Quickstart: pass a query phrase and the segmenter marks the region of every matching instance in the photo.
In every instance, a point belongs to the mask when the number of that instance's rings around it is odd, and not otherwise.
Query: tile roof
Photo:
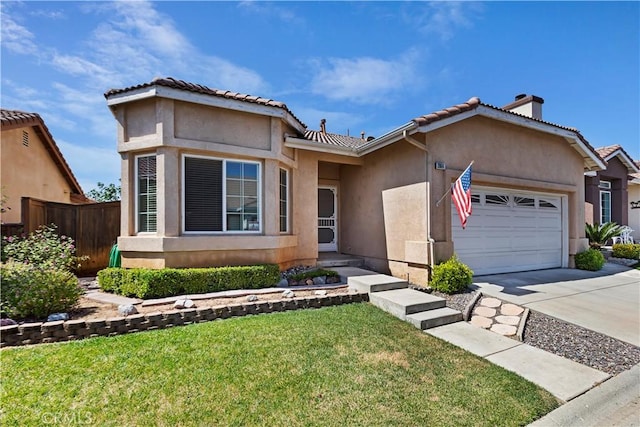
[[[446,118],[477,108],[481,103],[480,99],[476,97],[472,97],[467,102],[455,105],[454,106],[412,119],[419,127]]]
[[[12,128],[32,126],[45,145],[45,147],[71,187],[72,195],[71,193],[73,203],[85,203],[90,201],[84,194],[80,185],[46,125],[39,114],[16,110],[0,109],[0,123],[3,128]]]
[[[639,162],[633,160],[631,156],[627,153],[621,145],[617,144],[607,146],[598,148],[597,147],[596,152],[606,161],[610,160],[614,154],[619,153],[615,156],[618,157],[621,162],[626,165],[631,175],[636,175],[639,168],[640,169]]]
[[[23,124],[21,123],[29,124],[40,119],[39,115],[35,113],[31,113],[17,110],[0,109],[0,123],[5,124]]]
[[[598,148],[595,149],[598,154],[603,158],[606,158],[617,150],[622,148],[620,145],[616,144],[612,145]]]
[[[320,131],[307,130],[304,135],[305,139],[315,142],[350,148],[356,148],[362,145],[366,144],[367,141],[361,138],[331,133],[324,133]]]
[[[285,103],[266,98],[235,92],[216,89],[202,85],[188,82],[170,77],[164,78],[156,78],[149,82],[137,85],[119,89],[111,89],[104,93],[105,98],[139,89],[142,89],[154,86],[161,86],[196,93],[218,97],[283,109],[304,127],[307,126],[289,110]]]

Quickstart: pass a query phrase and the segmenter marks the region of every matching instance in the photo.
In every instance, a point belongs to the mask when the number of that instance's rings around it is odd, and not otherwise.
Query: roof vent
[[[322,134],[326,134],[326,119],[322,118],[320,122],[320,130]]]
[[[360,135],[362,140],[365,140],[365,131],[361,131]]]

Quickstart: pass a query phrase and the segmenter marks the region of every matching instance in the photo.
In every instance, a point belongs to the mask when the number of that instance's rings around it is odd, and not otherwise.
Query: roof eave
[[[232,110],[262,115],[279,118],[286,122],[299,132],[304,133],[306,127],[289,112],[281,107],[262,105],[239,100],[218,97],[207,94],[197,93],[159,85],[152,85],[152,86],[135,89],[115,94],[104,95],[107,100],[107,104],[113,111],[113,107],[117,105],[158,97],[193,103]]]
[[[617,156],[621,158],[622,163],[625,164],[630,174],[631,173],[640,173],[640,169],[635,163],[627,154],[622,148],[618,148],[612,153],[605,157],[605,160],[608,161]]]
[[[417,129],[417,124],[413,121],[411,121],[402,126],[395,129],[358,147],[356,150],[359,156],[363,156],[377,150],[396,142],[404,138],[404,132],[415,133],[415,129]]]
[[[328,144],[320,142],[311,141],[306,139],[289,136],[285,136],[285,146],[291,148],[334,154],[353,157],[360,157],[356,150],[352,148]]]

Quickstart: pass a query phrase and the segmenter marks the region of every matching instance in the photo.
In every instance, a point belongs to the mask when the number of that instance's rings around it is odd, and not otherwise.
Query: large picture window
[[[184,217],[184,232],[261,232],[260,211],[260,164],[255,162],[185,156],[184,161]]]
[[[146,156],[140,156],[136,158],[136,200],[137,232],[157,232],[157,189],[156,158],[155,154]]]

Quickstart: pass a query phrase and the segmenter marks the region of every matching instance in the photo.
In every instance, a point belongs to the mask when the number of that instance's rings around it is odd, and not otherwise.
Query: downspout
[[[427,150],[426,145],[417,140],[408,134],[407,130],[404,130],[402,135],[405,140],[420,149],[426,153],[426,184],[427,188],[426,199],[426,211],[427,233],[427,238],[429,245],[429,260],[430,276],[433,272],[434,264],[434,245],[435,241],[432,237],[431,232],[432,228],[431,221],[431,186],[432,174],[431,163],[432,165],[431,157],[431,153]]]

